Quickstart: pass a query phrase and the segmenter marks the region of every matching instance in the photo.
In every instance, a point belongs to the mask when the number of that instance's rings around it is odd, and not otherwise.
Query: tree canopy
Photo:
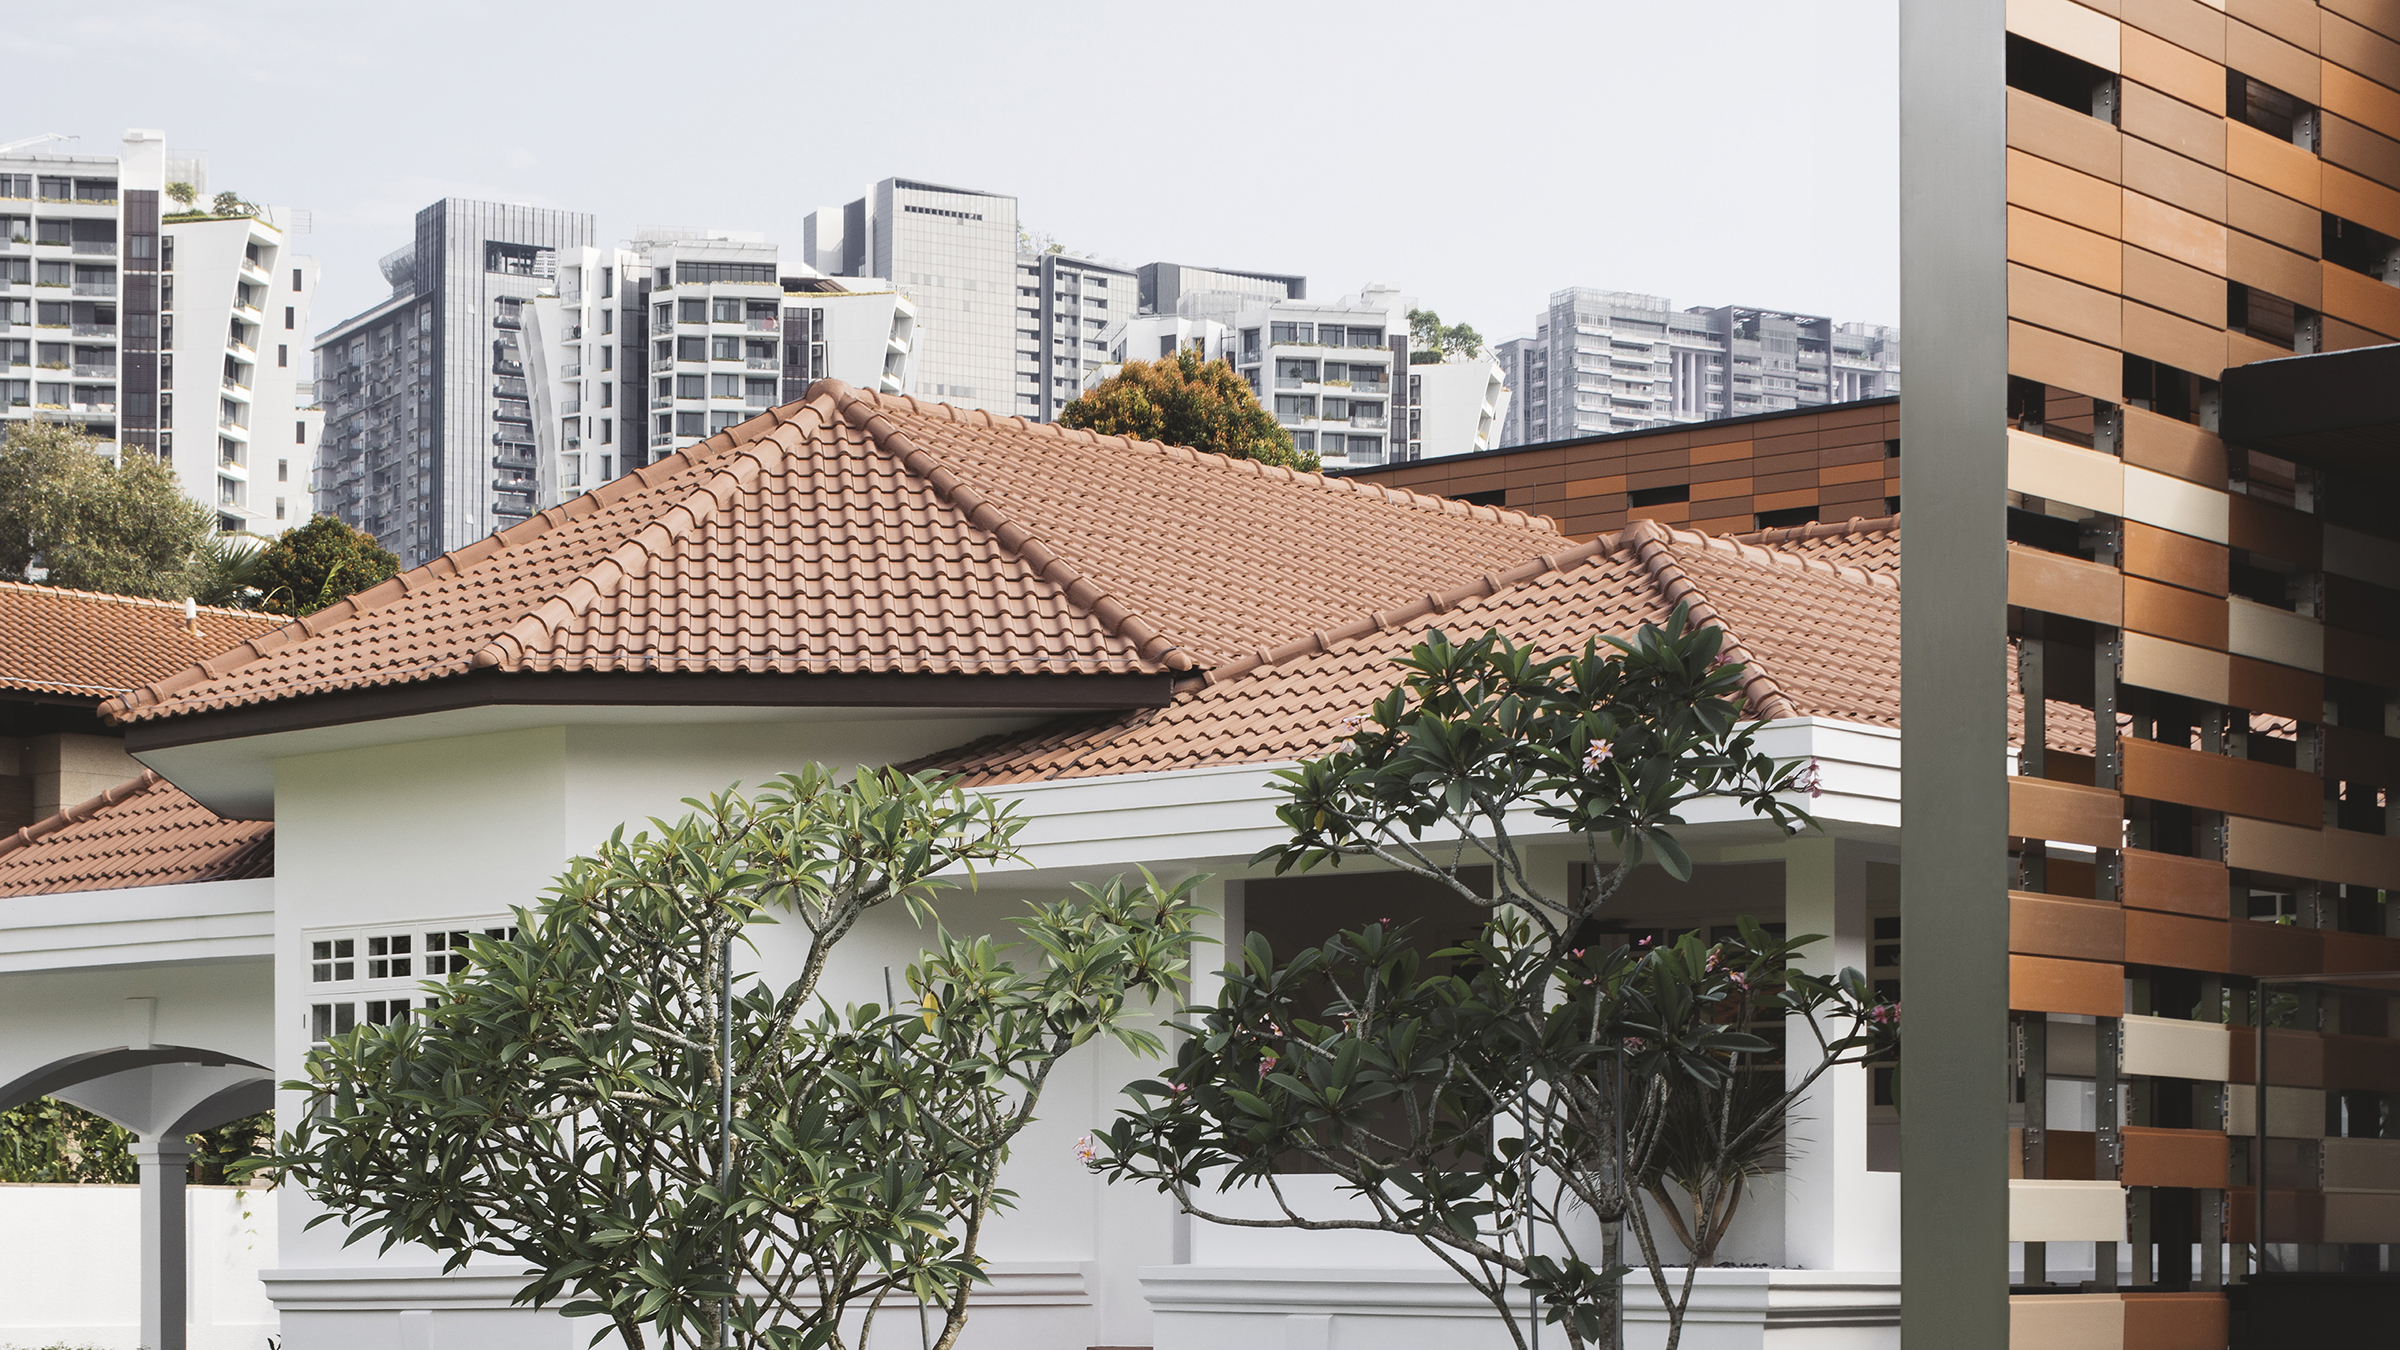
[[[1184,976],[1195,935],[1194,883],[1084,886],[1072,898],[1029,906],[1009,938],[956,936],[940,926],[934,902],[951,868],[965,872],[1015,857],[1016,810],[898,770],[864,770],[846,781],[818,765],[749,797],[729,791],[575,861],[505,940],[476,937],[466,973],[452,972],[413,1019],[336,1035],[307,1061],[309,1105],[273,1159],[362,1240],[424,1243],[457,1267],[479,1252],[527,1262],[525,1301],[607,1319],[627,1347],[700,1344],[797,1350],[886,1343],[869,1333],[886,1301],[918,1307],[923,1345],[950,1350],[965,1325],[988,1221],[1014,1200],[997,1182],[1012,1141],[1033,1119],[1051,1072],[1072,1048],[1104,1036],[1146,1055],[1162,1048],[1144,1010]],[[906,969],[895,1006],[831,1007],[818,990],[838,947],[873,909],[898,902],[934,928],[934,946]],[[779,989],[740,969],[761,926],[789,921],[807,930],[797,974]]]
[[[1107,1134],[1103,1172],[1167,1189],[1188,1213],[1232,1227],[1374,1230],[1413,1237],[1496,1307],[1519,1347],[1528,1345],[1529,1297],[1576,1349],[1610,1343],[1622,1275],[1644,1268],[1669,1315],[1668,1350],[1677,1345],[1696,1267],[1709,1259],[1792,1107],[1831,1066],[1890,1056],[1898,1034],[1897,1006],[1880,1004],[1856,969],[1825,979],[1795,967],[1794,954],[1819,938],[1776,935],[1746,916],[1731,936],[1624,942],[1601,924],[1609,901],[1648,859],[1682,882],[1695,872],[1677,833],[1682,810],[1706,798],[1745,809],[1789,834],[1814,824],[1795,800],[1814,792],[1814,766],[1769,759],[1742,718],[1741,667],[1721,660],[1722,630],[1693,626],[1680,605],[1665,625],[1551,658],[1493,632],[1458,643],[1437,631],[1399,663],[1405,676],[1367,711],[1343,720],[1339,748],[1281,774],[1288,839],[1253,858],[1283,871],[1361,858],[1434,884],[1486,918],[1473,937],[1431,950],[1407,929],[1375,924],[1287,953],[1252,933],[1211,1004],[1195,1008],[1171,1073],[1127,1088],[1135,1103]],[[1564,880],[1530,860],[1519,836],[1528,817],[1551,821],[1581,858]],[[1652,1193],[1690,1254],[1677,1291],[1640,1194]],[[1330,1174],[1344,1197],[1339,1208],[1314,1203],[1294,1173]],[[1267,1191],[1271,1204],[1241,1213],[1213,1197],[1243,1186]]]
[[[334,516],[320,516],[286,533],[258,554],[247,582],[261,593],[257,607],[273,613],[302,617],[391,578],[399,571],[399,558],[380,546],[373,534],[348,526]]]
[[[1410,364],[1434,364],[1454,357],[1471,359],[1482,355],[1484,341],[1478,331],[1464,322],[1444,326],[1437,312],[1427,309],[1411,309],[1408,314],[1411,331]]]
[[[1070,403],[1058,417],[1060,425],[1173,444],[1310,472],[1321,464],[1315,451],[1296,450],[1292,437],[1260,403],[1246,381],[1224,360],[1204,361],[1197,350],[1186,348],[1158,361],[1127,360],[1120,371]]]
[[[161,599],[179,599],[195,594],[195,564],[214,527],[214,515],[185,494],[172,467],[148,455],[129,451],[113,460],[99,451],[99,440],[61,423],[15,423],[0,446],[0,576],[32,578],[31,569],[47,569],[40,579],[50,585]]]

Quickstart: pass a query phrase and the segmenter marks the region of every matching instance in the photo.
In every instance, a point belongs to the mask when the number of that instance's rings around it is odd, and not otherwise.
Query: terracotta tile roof
[[[0,897],[139,887],[268,876],[273,875],[273,823],[221,819],[151,771],[92,799],[0,838]]]
[[[1768,546],[1797,556],[1819,558],[1842,565],[1897,574],[1900,566],[1899,515],[1876,518],[1862,518],[1748,532],[1731,536],[1741,542]]]
[[[140,687],[245,640],[282,626],[283,618],[214,607],[199,607],[188,624],[182,603],[0,581],[0,689],[100,699]]]
[[[179,672],[103,708],[124,722],[472,672],[1158,673],[1215,667],[1341,621],[1361,608],[1392,607],[1561,543],[1548,519],[917,401],[820,381],[804,401],[773,411],[281,630]]]
[[[1592,634],[1624,634],[1688,601],[1696,618],[1726,627],[1729,655],[1747,663],[1750,707],[1766,717],[1813,715],[1883,725],[1898,723],[1900,594],[1895,574],[1638,521],[1622,531],[1483,578],[1407,609],[1366,616],[1247,661],[1209,672],[1206,683],[1163,708],[1071,719],[932,756],[915,767],[953,770],[978,785],[1300,759],[1326,750],[1342,717],[1363,710],[1396,679],[1391,663],[1436,627],[1461,637],[1493,627],[1557,653],[1577,647]]]

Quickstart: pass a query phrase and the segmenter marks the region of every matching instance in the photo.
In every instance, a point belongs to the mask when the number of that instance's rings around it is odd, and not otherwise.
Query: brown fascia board
[[[810,674],[571,672],[510,672],[482,670],[438,680],[339,692],[134,723],[124,728],[128,753],[488,706],[635,707],[1019,709],[1043,713],[1113,711],[1165,706],[1174,696],[1175,677],[1163,674],[979,674],[923,673]]]

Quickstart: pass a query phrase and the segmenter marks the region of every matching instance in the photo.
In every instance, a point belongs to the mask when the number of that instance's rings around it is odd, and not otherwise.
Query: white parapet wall
[[[139,1340],[139,1187],[132,1185],[0,1185],[0,1347],[91,1347],[95,1350],[137,1350]],[[276,1231],[269,1195],[261,1190],[196,1186],[188,1189],[190,1350],[265,1350],[279,1323],[257,1274],[276,1263]]]

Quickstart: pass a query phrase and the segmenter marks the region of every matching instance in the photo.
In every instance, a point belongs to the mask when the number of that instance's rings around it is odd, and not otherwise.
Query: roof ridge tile
[[[1679,537],[1698,541],[1705,552],[1709,536],[1696,532],[1680,532],[1645,518],[1629,523],[1620,534],[1630,540],[1634,556],[1644,565],[1667,608],[1688,604],[1691,621],[1697,626],[1715,626],[1726,636],[1720,659],[1741,664],[1746,672],[1741,681],[1747,701],[1763,716],[1778,719],[1798,716],[1797,705],[1740,641],[1701,587],[1685,573],[1672,547]]]
[[[65,808],[42,820],[34,822],[0,838],[0,855],[11,853],[73,824],[89,818],[97,812],[143,793],[164,780],[155,770],[145,770],[141,775],[111,787],[95,797]]]
[[[1196,663],[1172,638],[1133,612],[1021,522],[1014,521],[991,500],[897,426],[867,396],[838,382],[822,381],[832,385],[844,419],[864,433],[877,448],[929,485],[974,528],[990,535],[1063,592],[1070,603],[1088,613],[1110,633],[1130,641],[1143,657],[1176,671],[1194,670]]]
[[[42,583],[0,581],[0,593],[12,593],[121,605],[132,608],[155,609],[177,615],[183,614],[187,602],[47,585]],[[222,606],[194,604],[197,614],[254,619],[262,617],[259,612]]]

